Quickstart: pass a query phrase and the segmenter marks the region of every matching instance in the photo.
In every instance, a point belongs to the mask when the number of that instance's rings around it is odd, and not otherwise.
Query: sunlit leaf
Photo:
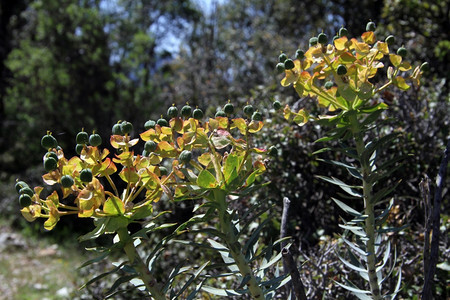
[[[378,41],[375,47],[383,54],[385,55],[389,54],[389,49],[388,44],[384,42]]]
[[[389,58],[391,62],[394,67],[398,67],[400,65],[402,61],[402,57],[398,55],[394,54],[390,54],[389,57]]]
[[[198,159],[199,163],[200,163],[204,166],[208,166],[211,161],[212,157],[211,159],[212,154],[208,152],[206,153],[204,153],[198,157]]]
[[[364,32],[361,36],[362,39],[365,43],[370,44],[374,44],[376,40],[376,39],[375,35],[373,31],[367,31],[369,32]]]
[[[226,129],[228,126],[228,117],[216,117],[216,119],[218,122],[218,128],[221,129]]]
[[[348,40],[346,36],[344,36],[339,38],[335,40],[334,39],[334,44],[336,48],[338,51],[342,51],[346,49],[347,46],[346,45]]]
[[[296,71],[290,70],[286,70],[285,73],[286,74],[284,78],[281,81],[281,85],[285,87],[290,85],[295,82],[296,82],[299,76],[298,72]]]
[[[400,76],[398,76],[393,80],[393,84],[402,90],[408,90],[410,87],[406,82],[404,78]]]
[[[124,204],[121,199],[115,196],[110,196],[105,202],[103,206],[103,210],[106,214],[111,215],[123,215],[125,211],[125,207]]]
[[[173,118],[169,121],[170,127],[171,127],[173,131],[175,131],[179,133],[182,133],[183,131],[183,126],[184,124],[182,119],[178,117],[174,118]]]
[[[120,178],[124,181],[128,183],[135,183],[139,181],[139,176],[137,173],[135,168],[124,168],[119,174]]]
[[[259,131],[263,128],[264,124],[262,121],[256,121],[252,120],[248,126],[248,131],[251,133],[255,133]]]
[[[197,183],[199,187],[210,189],[215,188],[218,184],[213,174],[206,170],[202,170],[199,174],[197,179]]]
[[[177,156],[177,151],[174,147],[174,146],[170,144],[166,141],[162,141],[160,142],[159,142],[155,151],[155,152],[163,157],[167,157],[172,158]]]
[[[411,69],[412,67],[409,62],[405,61],[403,61],[399,66],[399,70],[402,71],[407,71]]]
[[[213,144],[216,149],[222,149],[229,145],[231,142],[230,138],[230,134],[228,131],[224,130],[217,130],[216,133],[218,133],[211,138]]]
[[[22,216],[29,222],[33,222],[35,219],[41,216],[41,206],[37,204],[35,205],[31,205],[27,207],[22,208],[21,211]]]
[[[231,128],[238,128],[239,132],[243,135],[247,134],[246,133],[247,127],[246,121],[242,118],[235,118],[237,119],[233,119],[232,122]]]

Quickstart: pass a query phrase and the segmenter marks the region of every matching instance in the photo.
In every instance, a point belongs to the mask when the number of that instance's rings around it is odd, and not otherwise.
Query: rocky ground
[[[24,237],[21,233],[15,232],[9,227],[5,225],[0,225],[0,299],[10,300],[11,299],[19,300],[38,299],[72,299],[77,293],[77,288],[80,284],[80,280],[77,276],[76,268],[81,264],[82,258],[66,248],[62,250],[60,246],[43,241],[35,241]]]

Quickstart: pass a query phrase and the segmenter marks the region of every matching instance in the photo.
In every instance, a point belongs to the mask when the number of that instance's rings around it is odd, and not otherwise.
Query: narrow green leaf
[[[396,232],[398,232],[404,229],[409,227],[410,225],[408,224],[406,224],[400,227],[388,227],[382,228],[376,231],[378,233]]]
[[[259,268],[259,270],[264,270],[268,268],[279,261],[282,257],[282,253],[281,252],[279,253],[269,261],[265,263],[262,264]],[[291,245],[289,244],[287,247],[288,247]]]
[[[265,220],[255,229],[250,237],[244,246],[243,251],[246,255],[249,253],[255,242],[257,242],[258,238],[260,233],[263,228],[270,220],[268,217],[266,220]]]
[[[197,293],[201,290],[203,283],[203,282],[202,280],[188,296],[186,299],[187,300],[192,300],[196,299]],[[175,298],[171,299],[174,300],[175,300]]]
[[[338,186],[343,187],[355,189],[360,189],[363,187],[359,186],[355,186],[349,185],[338,179],[334,177],[330,177],[318,175],[315,175],[315,177],[316,177],[323,180]]]
[[[110,219],[111,218],[102,218],[96,220],[96,228],[92,231],[78,238],[80,242],[95,239],[97,238],[105,232],[107,224],[109,223]]]
[[[325,147],[327,148],[323,148],[312,153],[312,155],[315,155],[329,151],[333,150],[331,149],[333,148]]]
[[[240,292],[230,289],[224,289],[216,288],[208,286],[202,286],[202,290],[208,293],[215,295],[227,297],[234,296],[239,296],[245,294],[245,292]]]
[[[338,226],[344,229],[350,230],[352,232],[356,235],[360,236],[362,238],[367,238],[367,236],[366,234],[361,227],[357,226],[353,226],[338,224]]]
[[[127,276],[122,276],[118,278],[106,293],[107,296],[106,297],[108,298],[110,294],[114,292],[122,283],[126,283],[133,279],[134,278],[138,276],[136,275],[125,275]]]
[[[125,264],[127,262],[124,262],[120,264],[120,265],[113,269],[107,272],[101,274],[88,281],[88,282],[84,284],[79,288],[80,290],[89,285],[107,276],[117,272],[120,270],[121,266]]]
[[[191,287],[192,282],[198,278],[201,273],[206,267],[210,262],[211,261],[208,261],[205,263],[197,269],[191,277],[186,282],[176,295],[174,299],[179,299],[176,297],[179,297],[190,285]],[[202,284],[202,283],[196,287],[200,288]]]
[[[369,164],[369,160],[375,150],[379,149],[388,143],[396,138],[402,134],[398,132],[394,132],[394,133],[389,134],[377,140],[373,140],[367,144],[362,154],[361,155],[361,162],[364,163]]]
[[[386,248],[384,252],[382,263],[381,265],[376,268],[376,272],[378,272],[382,270],[386,264],[390,256],[391,252],[391,245],[389,241],[388,240]]]
[[[108,257],[111,252],[112,251],[106,251],[101,255],[99,256],[89,260],[85,262],[79,267],[76,269],[81,269],[85,267],[94,263],[96,263]]]
[[[352,249],[356,251],[357,253],[365,257],[366,257],[370,254],[359,247],[354,243],[350,241],[343,237],[341,237],[344,242]]]
[[[348,267],[353,270],[359,272],[367,273],[368,271],[365,269],[355,265],[351,263],[343,258],[338,254],[337,253],[338,258]]]
[[[340,208],[349,214],[350,214],[356,217],[362,217],[365,216],[361,213],[352,208],[341,201],[335,198],[331,198]]]
[[[336,281],[333,281],[337,284],[343,288],[348,290],[356,294],[356,293],[361,294],[370,294],[371,292],[366,290],[362,290],[354,287],[348,286],[345,285]],[[371,299],[370,297],[367,299]]]

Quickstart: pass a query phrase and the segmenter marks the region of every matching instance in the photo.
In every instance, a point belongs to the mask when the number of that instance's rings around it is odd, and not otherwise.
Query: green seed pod
[[[275,146],[271,146],[268,150],[268,154],[273,157],[276,157],[278,154],[278,150]]]
[[[74,182],[73,178],[69,175],[65,175],[61,177],[60,182],[62,186],[62,187],[66,188],[70,188],[74,183]]]
[[[15,190],[16,188],[17,193],[20,193],[20,191],[22,188],[29,187],[29,185],[23,181],[17,181],[15,185]]]
[[[393,45],[395,42],[395,37],[392,35],[388,35],[390,36],[386,37],[385,42],[389,45]]]
[[[148,153],[153,152],[155,151],[157,147],[157,143],[153,141],[147,141],[144,146],[145,151],[150,152]]]
[[[132,123],[131,123],[127,121],[123,121],[120,125],[121,127],[121,132],[122,130],[123,134],[127,134],[131,133],[132,129],[133,131],[133,127]]]
[[[92,181],[93,177],[93,175],[91,169],[82,169],[80,173],[80,180],[83,182],[88,183]]]
[[[429,63],[428,62],[424,62],[420,67],[420,70],[423,72],[428,72],[430,69]]]
[[[279,63],[276,65],[276,69],[279,74],[283,73],[285,70],[285,64],[283,63]]]
[[[43,158],[44,162],[47,158],[51,157],[55,159],[57,162],[59,159],[56,153],[52,151],[50,151],[46,153]]]
[[[161,118],[157,120],[157,124],[162,127],[169,127],[169,125],[168,121],[163,118]]]
[[[234,113],[234,105],[232,103],[228,103],[224,106],[223,111],[228,115],[230,115]]]
[[[338,66],[336,70],[337,74],[341,76],[346,74],[347,72],[347,70],[346,66],[341,64],[341,65]]]
[[[198,108],[197,108],[195,109],[194,109],[193,113],[193,117],[198,120],[202,119],[204,115],[202,110]]]
[[[334,36],[332,40],[333,42],[333,44],[335,40],[339,38],[339,36],[335,35],[337,36]]]
[[[168,175],[168,171],[166,167],[160,166],[159,165],[160,175],[162,176],[166,176]]]
[[[87,132],[82,131],[78,133],[76,137],[76,143],[79,144],[87,144],[89,140],[89,136]]]
[[[32,203],[32,199],[29,195],[25,194],[23,194],[19,196],[19,205],[23,208],[30,206]]]
[[[333,87],[334,83],[331,81],[327,81],[326,83],[325,81],[324,88],[327,89],[331,89],[329,88]]]
[[[366,31],[375,31],[376,27],[375,23],[371,21],[367,23],[366,27]]]
[[[257,111],[253,113],[252,116],[252,120],[255,121],[262,121],[263,117],[262,119],[262,114],[259,112]]]
[[[288,59],[284,62],[284,66],[286,70],[289,70],[294,68],[295,66],[294,62],[290,59]]]
[[[281,53],[279,56],[279,61],[280,63],[284,63],[287,58],[288,58],[286,54],[285,53]]]
[[[183,163],[185,164],[189,163],[192,158],[192,152],[188,150],[183,150],[180,154],[179,156],[179,160]]]
[[[31,198],[34,194],[34,191],[29,187],[22,187],[24,188],[20,189],[19,194],[21,195],[26,194],[30,196]]]
[[[89,142],[91,146],[96,147],[100,145],[101,145],[102,141],[102,139],[100,135],[96,133],[92,133],[94,134],[91,134],[89,138]]]
[[[280,102],[277,100],[275,101],[274,101],[272,105],[274,106],[272,107],[276,110],[279,110],[282,106]]]
[[[150,153],[144,149],[142,152],[142,156],[144,157],[148,157]]]
[[[401,56],[402,58],[406,57],[406,56],[408,52],[406,48],[402,47],[400,47],[397,51],[397,55]]]
[[[297,49],[296,52],[296,58],[300,60],[304,58],[305,57],[304,55],[304,51],[300,49]]]
[[[152,128],[154,129],[156,124],[157,123],[153,120],[149,120],[145,122],[144,126],[145,130],[148,130]]]
[[[45,149],[56,148],[57,146],[57,141],[52,135],[48,134],[46,135],[44,135],[41,140],[41,146]]]
[[[249,117],[251,117],[254,112],[254,109],[252,105],[247,105],[243,108],[243,112]]]
[[[317,38],[318,42],[323,45],[327,44],[328,40],[328,39],[327,35],[322,32],[322,33],[319,34]]]
[[[181,114],[184,118],[188,118],[190,117],[192,113],[192,109],[189,105],[185,105],[181,110]]]
[[[44,169],[48,172],[50,172],[56,169],[57,167],[57,160],[51,157],[48,157],[44,162]]]
[[[227,117],[227,115],[224,111],[220,110],[216,112],[215,116],[216,118],[219,117]]]
[[[167,116],[170,118],[174,118],[178,116],[178,111],[177,107],[173,106],[169,108],[167,112]]]
[[[317,45],[318,41],[318,38],[316,37],[312,37],[311,39],[310,37],[309,44],[310,46],[314,46]]]
[[[348,36],[348,30],[345,28],[343,27],[339,29],[339,37]]]
[[[75,148],[76,153],[79,155],[81,155],[82,149],[83,151],[84,145],[82,144],[77,144]]]
[[[117,123],[113,125],[112,130],[112,134],[115,135],[121,135],[125,134],[123,133],[121,124]]]

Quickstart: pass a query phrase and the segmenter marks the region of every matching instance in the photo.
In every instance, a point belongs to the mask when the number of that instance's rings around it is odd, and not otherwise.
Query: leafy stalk
[[[367,217],[365,220],[365,230],[367,237],[366,247],[367,257],[367,267],[370,289],[374,300],[378,300],[382,298],[376,272],[375,234],[375,215],[372,188],[372,184],[369,180],[371,173],[371,169],[370,165],[366,163],[362,157],[365,147],[363,139],[363,134],[356,115],[352,115],[350,118],[352,132],[354,140],[355,140],[358,157],[361,167],[363,192],[364,208],[365,214]]]
[[[161,291],[162,289],[159,285],[155,277],[150,273],[148,268],[139,255],[127,230],[127,228],[121,228],[117,231],[120,241],[124,243],[124,250],[127,256],[131,263],[135,263],[140,278],[153,298],[157,300],[164,300],[166,299],[165,295]]]
[[[226,192],[222,190],[216,189],[213,191],[215,200],[219,203],[219,214],[220,230],[226,237],[226,242],[232,256],[241,274],[245,278],[249,278],[247,284],[249,288],[250,292],[254,299],[261,300],[265,299],[263,291],[259,285],[253,272],[240,249],[240,245],[237,236],[234,231],[231,219],[231,215],[227,212]]]

